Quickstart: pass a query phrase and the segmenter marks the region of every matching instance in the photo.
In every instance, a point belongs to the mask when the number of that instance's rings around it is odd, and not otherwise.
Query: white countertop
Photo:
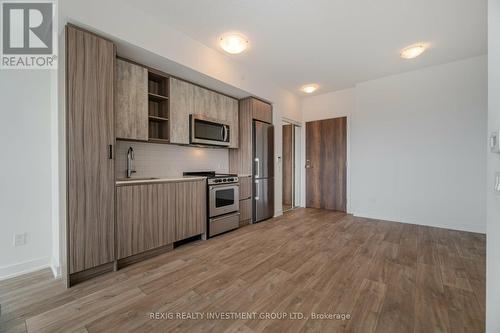
[[[179,176],[181,177],[147,177],[141,178],[139,177],[135,179],[134,178],[126,179],[117,179],[115,182],[116,186],[130,185],[145,184],[166,183],[171,182],[183,182],[190,181],[205,180],[207,177],[192,176],[194,177],[189,176],[185,177]]]

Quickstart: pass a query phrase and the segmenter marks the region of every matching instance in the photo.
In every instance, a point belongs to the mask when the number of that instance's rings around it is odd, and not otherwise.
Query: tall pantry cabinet
[[[71,285],[84,275],[91,275],[96,271],[111,267],[115,259],[114,246],[114,174],[113,151],[115,139],[114,128],[114,89],[115,47],[112,42],[69,24],[66,28],[66,81],[67,125],[67,196],[68,200],[67,213],[67,243],[68,247],[67,268],[69,276],[68,284]]]

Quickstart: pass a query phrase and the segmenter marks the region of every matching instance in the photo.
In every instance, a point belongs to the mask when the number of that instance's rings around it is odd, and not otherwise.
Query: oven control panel
[[[208,184],[211,185],[215,185],[233,183],[238,183],[239,181],[238,177],[233,176],[231,177],[225,177],[209,178],[208,180]]]

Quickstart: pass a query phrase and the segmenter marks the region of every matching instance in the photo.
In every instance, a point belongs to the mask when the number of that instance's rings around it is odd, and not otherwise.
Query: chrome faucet
[[[134,158],[134,151],[132,147],[129,147],[128,151],[127,152],[127,167],[126,172],[127,178],[131,178],[132,174],[135,173],[136,173],[136,171],[132,169],[132,161]]]

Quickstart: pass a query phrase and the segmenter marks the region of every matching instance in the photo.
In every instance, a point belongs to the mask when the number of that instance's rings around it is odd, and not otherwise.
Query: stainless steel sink
[[[134,178],[117,178],[116,181],[136,181],[151,180],[160,179],[156,177],[136,177]]]

